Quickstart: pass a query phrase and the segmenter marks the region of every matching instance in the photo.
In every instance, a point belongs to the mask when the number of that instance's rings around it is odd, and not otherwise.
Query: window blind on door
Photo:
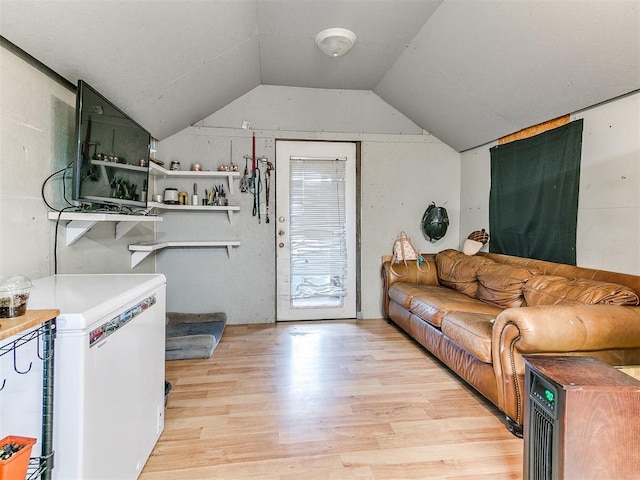
[[[346,194],[346,159],[290,157],[290,233],[291,295],[292,301],[315,298],[318,302],[323,296],[330,303],[335,303],[336,299],[346,296],[347,258],[347,243],[345,198]],[[320,306],[326,303],[321,301]]]

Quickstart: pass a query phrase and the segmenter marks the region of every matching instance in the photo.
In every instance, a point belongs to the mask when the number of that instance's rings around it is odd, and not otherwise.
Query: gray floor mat
[[[225,313],[203,314],[193,314],[167,313],[165,357],[166,360],[201,359],[210,357],[221,339],[226,323],[226,317]]]

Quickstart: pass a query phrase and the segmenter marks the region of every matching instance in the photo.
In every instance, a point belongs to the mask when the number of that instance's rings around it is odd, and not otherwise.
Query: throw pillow
[[[465,241],[463,247],[463,253],[470,256],[476,254],[488,243],[489,239],[489,235],[484,229],[472,232]]]

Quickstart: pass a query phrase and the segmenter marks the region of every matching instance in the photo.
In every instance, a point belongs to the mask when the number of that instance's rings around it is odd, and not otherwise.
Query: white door
[[[276,220],[277,306],[277,320],[300,320],[356,318],[356,174],[355,163],[356,147],[354,143],[331,142],[276,141]]]

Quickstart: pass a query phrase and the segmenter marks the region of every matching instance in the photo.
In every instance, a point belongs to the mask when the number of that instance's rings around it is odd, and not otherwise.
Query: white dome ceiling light
[[[317,34],[315,40],[316,44],[321,51],[327,55],[333,57],[338,57],[343,55],[349,51],[356,42],[356,35],[350,30],[342,28],[330,28],[324,30]]]

